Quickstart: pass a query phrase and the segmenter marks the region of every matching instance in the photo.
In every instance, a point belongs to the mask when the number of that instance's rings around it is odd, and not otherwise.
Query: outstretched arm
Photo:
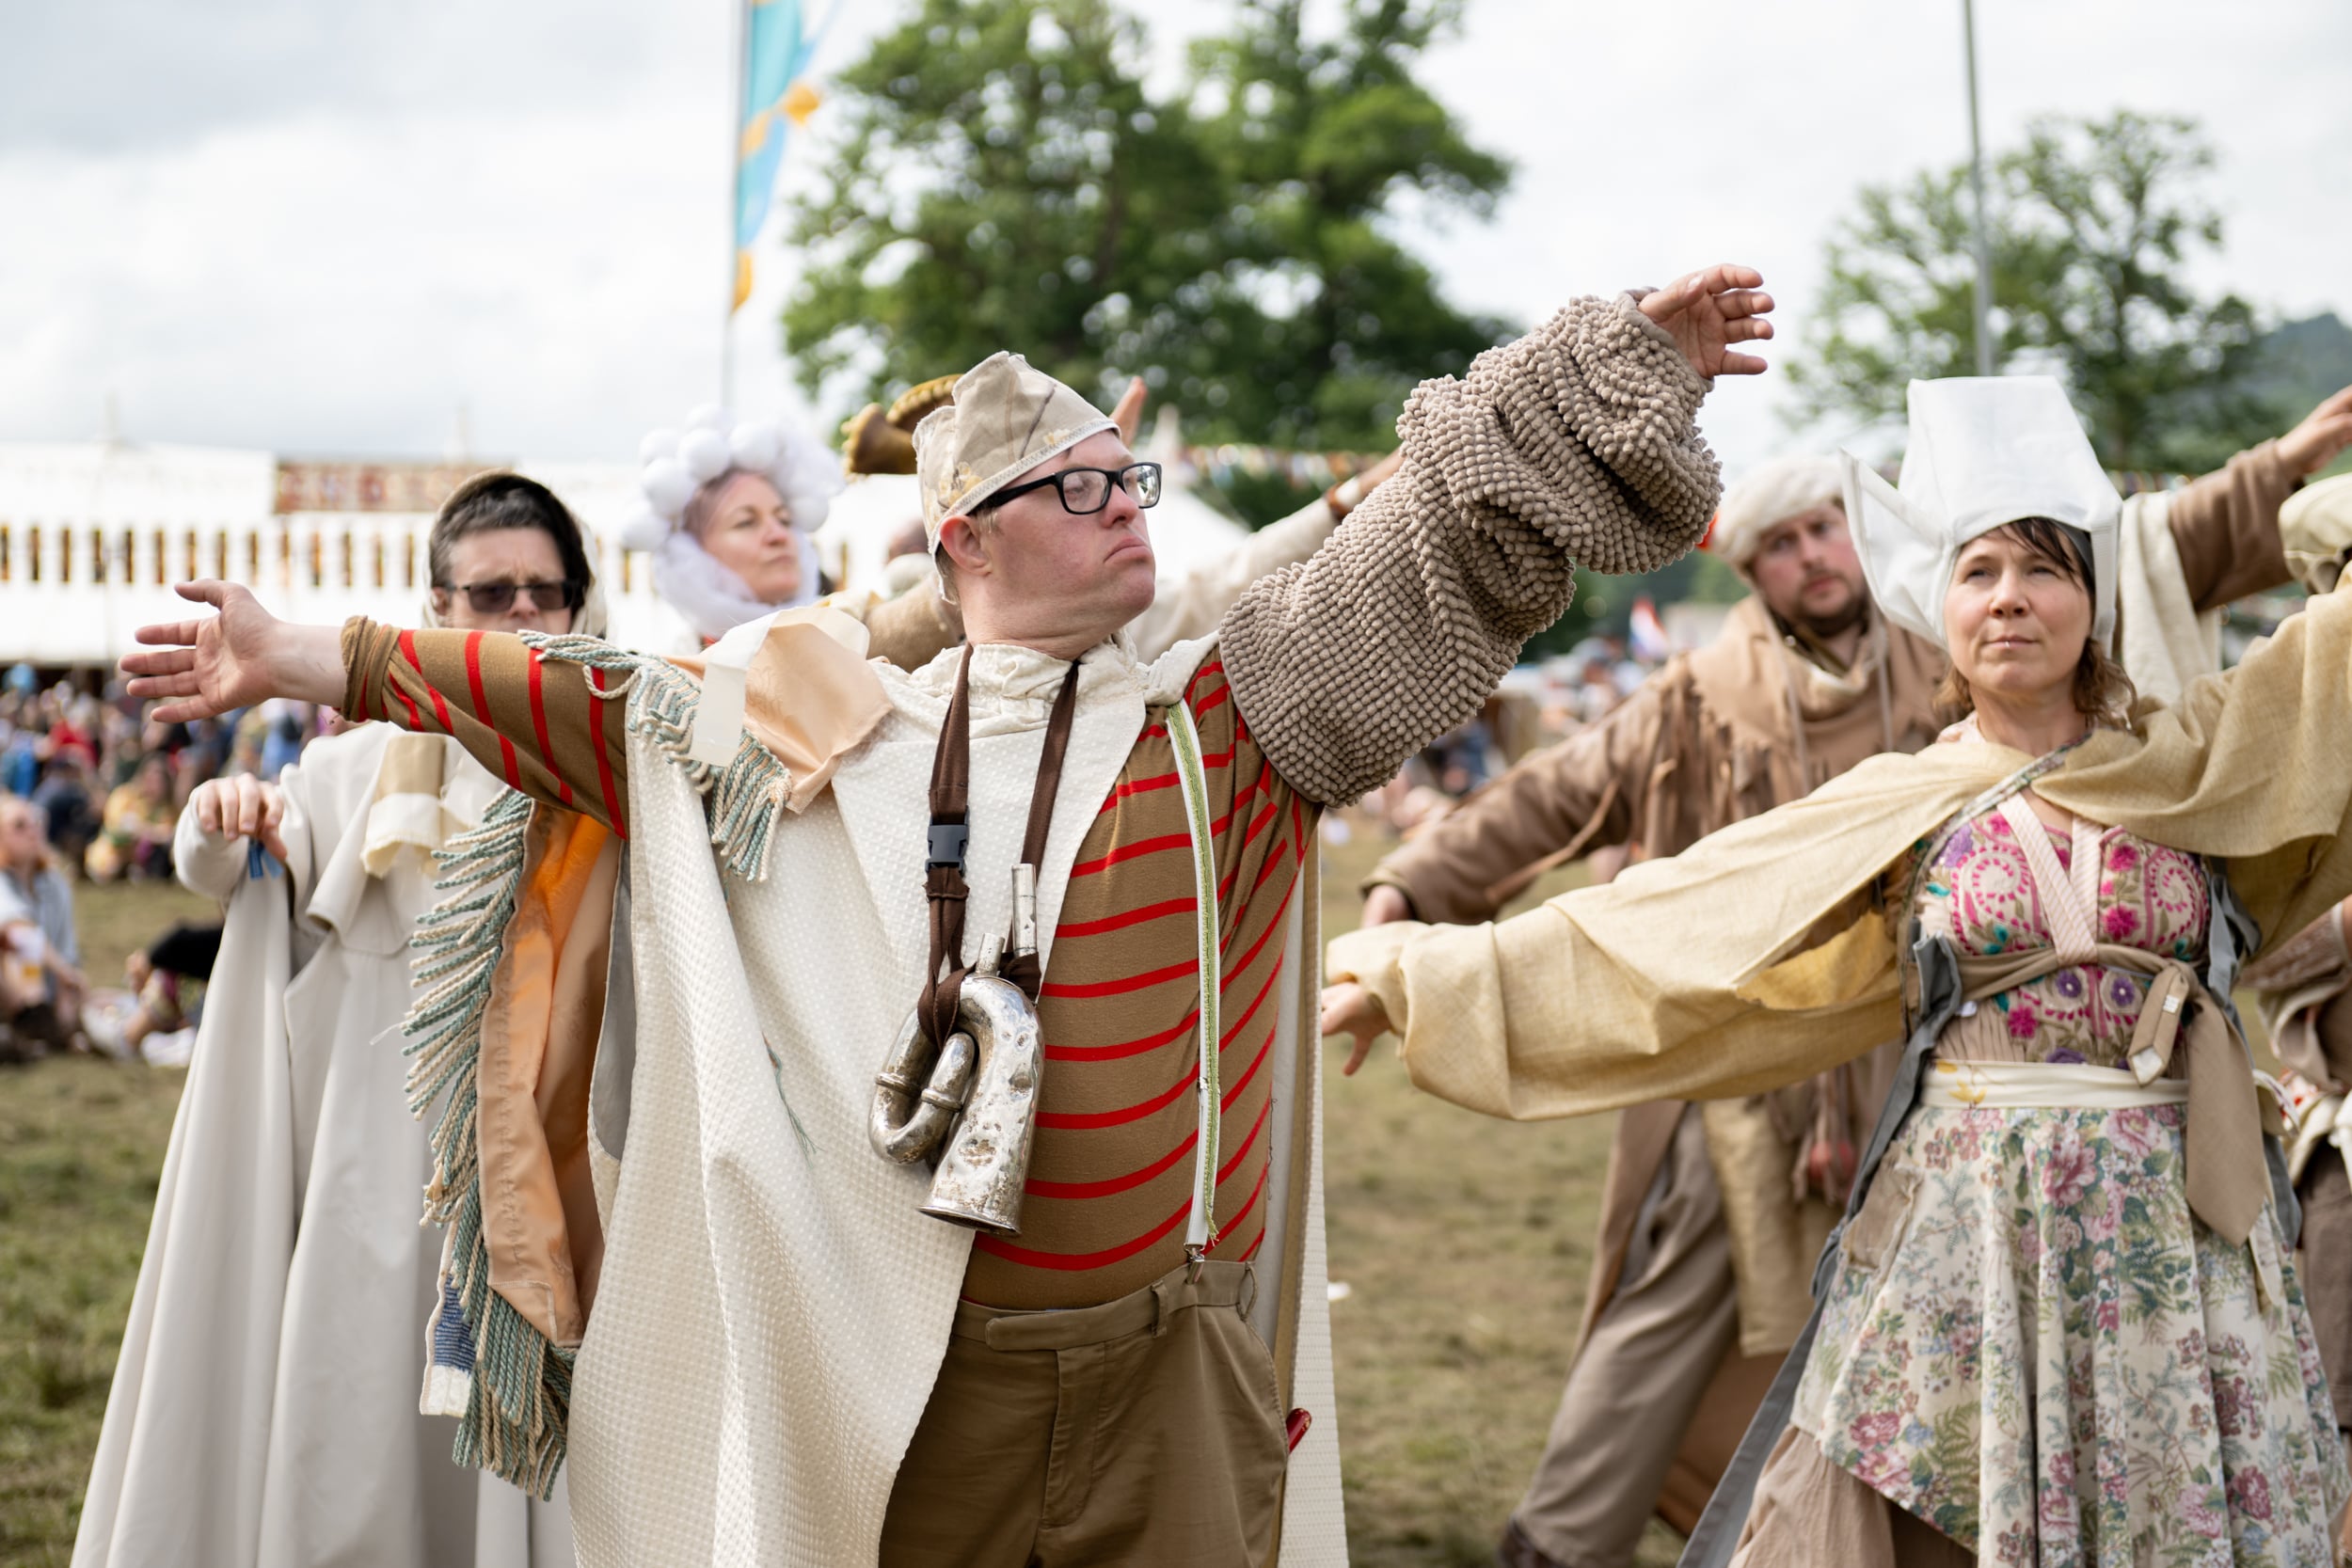
[[[217,609],[217,615],[138,628],[135,639],[151,649],[122,660],[131,696],[165,700],[155,716],[167,722],[211,717],[278,695],[339,707],[352,720],[386,720],[418,732],[453,735],[490,772],[540,800],[585,813],[626,835],[626,743],[618,702],[599,696],[598,673],[568,660],[544,660],[513,634],[449,630],[402,631],[357,617],[341,629],[280,621],[238,584],[209,581],[179,585],[181,596]]]
[[[1759,274],[1725,264],[1642,298],[1581,299],[1529,337],[1479,356],[1465,378],[1428,381],[1414,392],[1400,421],[1403,467],[1311,561],[1260,580],[1222,623],[1222,649],[1239,712],[1278,770],[1309,799],[1343,802],[1386,781],[1411,752],[1468,718],[1510,667],[1526,639],[1554,621],[1572,599],[1578,566],[1616,574],[1651,570],[1686,553],[1701,535],[1720,494],[1718,466],[1694,429],[1694,415],[1715,374],[1758,372],[1763,363],[1733,347],[1771,335]]]
[[[2285,435],[2234,454],[2224,467],[2194,481],[2172,496],[2166,515],[2193,606],[2201,612],[2289,582],[2291,576],[2280,535],[2280,507],[2305,479],[2329,465],[2352,441],[2352,387],[2328,397]]]
[[[1625,844],[1630,837],[1662,718],[1655,679],[1604,720],[1518,762],[1456,810],[1383,859],[1365,881],[1365,890],[1393,886],[1409,901],[1414,916],[1432,923],[1459,924],[1486,920],[1533,879],[1523,875],[1565,849],[1577,854]]]

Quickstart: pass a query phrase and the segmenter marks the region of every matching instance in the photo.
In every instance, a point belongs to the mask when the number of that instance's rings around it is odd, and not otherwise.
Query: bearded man
[[[1503,1568],[1624,1568],[1652,1513],[1689,1531],[1808,1312],[1813,1264],[1836,1220],[1893,1064],[1890,1050],[1772,1096],[1693,1105],[1665,1101],[1623,1113],[1614,1136],[1579,1348],[1543,1455],[1498,1549]],[[1708,543],[1753,587],[1715,641],[1673,660],[1604,721],[1522,762],[1433,829],[1386,858],[1365,881],[1364,925],[1405,919],[1467,924],[1487,920],[1544,871],[1597,849],[1632,845],[1644,858],[1676,854],[1710,832],[1803,796],[1880,751],[1918,751],[1941,731],[1937,694],[1947,666],[1941,650],[1875,613],[1845,521],[1837,460],[1799,456],[1767,463],[1728,492]],[[2182,490],[2134,498],[2123,519],[2124,614],[2119,642],[2134,679],[2169,699],[2201,667],[2220,606],[2289,579],[2278,528],[2281,502],[2352,439],[2352,389],[2329,399],[2285,436],[2251,449]]]
[[[430,1208],[451,1229],[448,1338],[473,1368],[460,1454],[542,1487],[565,1450],[580,1560],[592,1563],[1200,1564],[1344,1562],[1322,1257],[1315,1046],[1315,821],[1470,714],[1572,594],[1574,569],[1647,570],[1694,544],[1717,499],[1716,467],[1692,421],[1715,375],[1762,370],[1735,345],[1771,336],[1757,274],[1726,264],[1646,295],[1579,300],[1531,335],[1416,391],[1401,419],[1402,467],[1313,558],[1256,582],[1207,638],[1141,664],[1119,633],[1153,597],[1146,509],[1160,479],[1082,397],[1007,354],[986,359],[915,432],[928,539],[961,606],[968,642],[911,675],[858,657],[863,629],[824,610],[787,611],[723,638],[693,673],[573,641],[288,626],[225,584],[183,589],[221,614],[142,631],[132,690],[188,718],[284,692],[458,739],[538,805],[485,823],[450,864],[470,886],[428,927],[441,985],[413,1022],[419,1094],[450,1093]],[[624,963],[578,958],[617,885]],[[923,1049],[954,1058],[967,1028],[992,1044],[969,1090]],[[935,1181],[917,1155],[914,1127],[954,1119]],[[931,1217],[979,1193],[981,1235]]]

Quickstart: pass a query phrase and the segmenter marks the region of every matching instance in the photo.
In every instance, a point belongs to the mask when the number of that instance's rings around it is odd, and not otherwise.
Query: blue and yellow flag
[[[802,0],[748,0],[748,18],[744,31],[742,119],[739,138],[736,210],[737,280],[733,303],[739,309],[750,293],[752,283],[751,245],[769,214],[789,124],[803,126],[820,102],[816,89],[801,78],[832,16],[812,31],[805,27]]]

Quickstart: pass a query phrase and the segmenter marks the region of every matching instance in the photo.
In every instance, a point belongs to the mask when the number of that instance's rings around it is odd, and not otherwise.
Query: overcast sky
[[[129,438],[326,452],[439,455],[465,407],[474,452],[628,461],[644,431],[714,395],[728,264],[727,0],[418,0],[391,7],[290,0],[12,0],[0,9],[0,440],[82,439],[99,433],[110,395]],[[1726,257],[1758,265],[1794,323],[1818,288],[1824,233],[1858,186],[1962,156],[1966,135],[1957,2],[1599,5],[1572,0],[1470,0],[1467,32],[1432,58],[1428,77],[1481,143],[1514,159],[1518,175],[1494,223],[1406,228],[1461,303],[1533,322],[1568,294],[1640,283]],[[2213,193],[2229,219],[2228,252],[2205,275],[2285,315],[2352,309],[2352,5],[2322,0],[1978,0],[1987,140],[1997,149],[2038,113],[2104,114],[2119,106],[2198,116],[2223,154]],[[1707,424],[1735,467],[1765,455],[1781,437],[1771,376],[1719,390]],[[740,404],[774,404],[784,379],[765,321],[745,326]],[[895,0],[857,0],[818,58],[818,77],[901,11]],[[1215,5],[1153,0],[1140,8],[1164,38],[1216,19]],[[788,257],[763,256],[763,302],[787,281]]]

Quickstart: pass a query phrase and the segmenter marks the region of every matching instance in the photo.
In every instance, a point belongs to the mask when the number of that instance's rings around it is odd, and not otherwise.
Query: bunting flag
[[[832,19],[832,11],[813,31],[806,28],[802,0],[748,0],[744,29],[742,114],[737,156],[735,308],[739,309],[751,293],[753,276],[752,245],[769,214],[789,126],[803,126],[822,100],[814,87],[801,78]]]

